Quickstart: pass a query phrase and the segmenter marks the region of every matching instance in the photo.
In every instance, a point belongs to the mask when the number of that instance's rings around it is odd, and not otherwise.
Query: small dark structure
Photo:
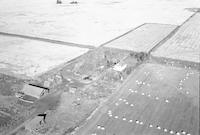
[[[57,4],[62,4],[62,1],[61,0],[57,0]]]
[[[74,1],[70,2],[70,4],[78,4],[78,2],[77,1]]]

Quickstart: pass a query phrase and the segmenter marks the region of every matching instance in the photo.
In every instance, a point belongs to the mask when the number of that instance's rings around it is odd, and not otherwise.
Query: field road
[[[151,64],[147,63],[140,66],[136,71],[132,73],[120,89],[119,92],[114,95],[105,103],[96,112],[83,126],[78,129],[75,134],[80,135],[198,135],[199,131],[199,71],[186,68],[179,68],[171,66],[167,66],[156,64]]]

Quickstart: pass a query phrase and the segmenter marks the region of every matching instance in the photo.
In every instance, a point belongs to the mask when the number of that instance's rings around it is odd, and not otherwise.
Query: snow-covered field
[[[188,18],[192,13],[184,9],[187,8],[200,7],[200,0],[76,0],[79,2],[77,5],[69,4],[70,0],[63,0],[63,5],[57,5],[55,0],[0,0],[0,31],[27,35],[55,39],[64,41],[97,46],[118,36],[126,32],[131,29],[144,23],[162,23],[178,25]]]
[[[158,24],[145,24],[140,27],[121,37],[105,45],[106,47],[110,47],[122,49],[131,50],[135,52],[145,52],[147,53],[155,46],[172,32],[178,26],[174,25]]]
[[[200,63],[200,43],[199,45],[200,37],[200,13],[197,13],[185,23],[180,28],[174,35],[156,50],[152,54],[153,56],[169,58],[183,60],[188,61],[192,61],[198,63]]]
[[[0,36],[0,72],[2,72],[18,76],[25,77],[34,77],[66,62],[79,56],[87,51],[89,50],[87,49],[80,48],[74,47],[61,45],[43,42],[18,38],[12,38],[4,36]]]
[[[132,29],[144,23],[158,23],[179,25],[183,22],[194,13],[191,12],[184,9],[187,8],[200,7],[200,0],[77,0],[79,4],[69,4],[71,0],[63,0],[63,4],[60,5],[56,4],[56,0],[0,0],[0,32],[12,33],[36,37],[46,38],[87,45],[98,46]],[[72,59],[82,54],[87,51],[87,49],[83,49],[71,47],[67,47],[39,41],[24,40],[17,38],[0,36],[0,72],[11,72],[15,74],[23,74],[27,76],[34,76],[44,72],[54,67]]]

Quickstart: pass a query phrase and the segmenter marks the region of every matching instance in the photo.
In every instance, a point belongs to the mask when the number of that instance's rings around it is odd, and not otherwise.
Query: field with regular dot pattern
[[[167,66],[156,64],[143,64],[131,75],[120,89],[119,93],[116,93],[108,102],[104,104],[92,118],[81,128],[77,132],[78,135],[83,135],[87,134],[94,135],[163,135],[198,135],[199,129],[199,71],[186,68],[179,68],[171,66]]]

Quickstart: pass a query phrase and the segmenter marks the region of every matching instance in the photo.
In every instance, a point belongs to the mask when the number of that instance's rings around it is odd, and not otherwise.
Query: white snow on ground
[[[51,69],[72,59],[79,56],[89,50],[80,48],[61,45],[43,42],[19,38],[12,38],[4,36],[0,36],[0,72],[9,73],[16,75],[27,77],[31,77],[32,78]]]
[[[82,44],[97,46],[110,40],[144,23],[162,23],[178,25],[185,21],[188,17],[192,15],[193,13],[183,9],[194,7],[200,7],[200,0],[76,0],[80,3],[76,5],[69,4],[70,0],[63,0],[63,4],[59,5],[56,4],[56,0],[0,0],[0,32],[5,32],[26,35],[30,36],[47,38]],[[38,41],[28,40],[10,37],[0,36],[0,72],[10,72],[18,75],[23,74],[27,76],[33,77],[74,58],[82,54],[88,50],[74,47],[61,46],[56,44],[47,43]]]
[[[177,59],[182,60],[191,61],[195,62],[200,63],[200,13],[198,13],[194,16],[181,27],[180,28],[175,34],[154,52],[152,54],[153,56],[169,58]]]
[[[0,0],[0,31],[27,35],[55,39],[64,41],[97,46],[118,36],[122,34],[135,27],[144,23],[164,23],[178,25],[188,18],[192,13],[183,8],[200,7],[200,0],[76,0],[80,3],[72,5],[69,4],[70,0],[63,0],[63,4],[59,5],[55,4],[57,0]]]
[[[122,49],[131,50],[135,52],[145,52],[147,53],[155,46],[172,32],[177,26],[175,25],[157,24],[145,24],[140,27],[121,37],[105,45],[106,47],[110,47]]]

